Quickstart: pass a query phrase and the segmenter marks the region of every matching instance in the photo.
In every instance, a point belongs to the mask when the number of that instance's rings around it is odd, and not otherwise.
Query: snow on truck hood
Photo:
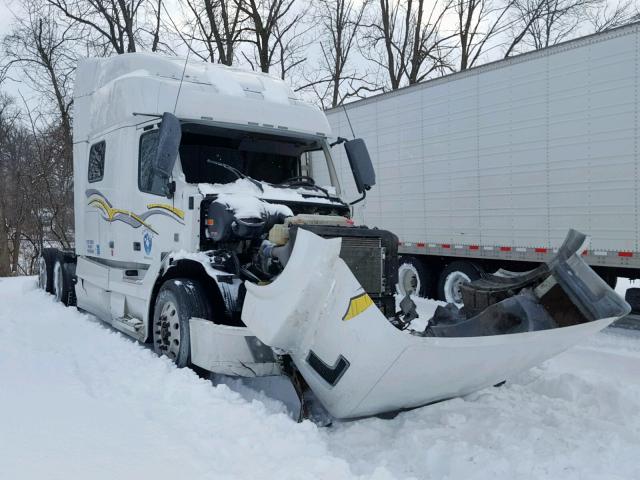
[[[334,205],[345,206],[337,197],[327,198],[322,192],[301,187],[295,188],[277,188],[266,182],[257,182],[262,186],[262,190],[251,180],[244,178],[228,184],[210,184],[202,183],[197,185],[201,195],[218,195],[218,199],[232,206],[237,210],[242,210],[248,217],[250,213],[258,213],[264,200],[270,202],[295,202]],[[292,215],[291,209],[283,205],[272,205],[274,213],[282,213],[287,216]],[[328,190],[331,195],[335,195],[335,190],[332,186]]]

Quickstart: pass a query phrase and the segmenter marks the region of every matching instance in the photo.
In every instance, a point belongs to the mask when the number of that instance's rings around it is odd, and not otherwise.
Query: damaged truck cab
[[[628,312],[628,306],[583,263],[579,255],[584,236],[574,232],[552,263],[525,275],[500,272],[464,287],[465,307],[440,307],[425,329],[418,331],[411,326],[418,313],[408,295],[396,305],[398,238],[391,232],[353,224],[350,204],[362,200],[376,181],[373,166],[362,139],[329,141],[331,132],[322,111],[299,100],[283,82],[267,75],[172,57],[135,53],[104,59],[86,59],[78,65],[75,96],[74,151],[75,252],[44,251],[40,264],[39,284],[67,304],[74,304],[173,360],[179,366],[195,365],[210,372],[242,376],[289,375],[301,392],[309,388],[333,417],[349,418],[414,407],[494,384],[557,353]],[[345,148],[360,199],[343,199],[331,152],[332,148]],[[330,185],[317,185],[314,179],[320,155]]]
[[[325,238],[343,237],[342,254],[378,306],[389,316],[395,316],[395,287],[397,271],[397,238],[387,232],[356,226],[350,221],[350,206],[340,196],[340,186],[331,157],[331,149],[343,147],[329,144],[330,129],[322,111],[297,99],[284,83],[265,75],[209,64],[147,54],[128,54],[106,59],[85,59],[78,66],[75,94],[74,163],[76,235],[75,264],[75,300],[78,306],[141,341],[151,341],[156,351],[173,359],[180,367],[190,363],[214,372],[249,376],[278,373],[280,367],[271,349],[255,338],[240,319],[246,291],[245,282],[264,284],[277,277],[287,264],[298,228],[306,228]],[[357,140],[344,142],[363,195],[376,181],[364,144]],[[315,185],[310,159],[312,152],[323,157],[330,185]]]

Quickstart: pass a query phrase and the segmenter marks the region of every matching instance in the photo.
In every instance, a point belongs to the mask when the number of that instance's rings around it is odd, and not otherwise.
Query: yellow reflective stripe
[[[343,321],[349,320],[355,317],[363,312],[368,308],[373,305],[373,301],[366,292],[351,299],[347,311],[343,317]]]
[[[117,212],[116,210],[110,207],[109,206],[103,199],[99,198],[95,198],[89,202],[89,205],[95,206],[102,209],[107,215],[110,221],[113,217]]]
[[[148,204],[146,209],[152,209],[157,208],[166,210],[174,214],[179,217],[179,218],[184,219],[185,214],[182,210],[167,204]]]
[[[127,210],[111,208],[103,199],[99,198],[95,198],[89,202],[89,205],[94,206],[103,210],[107,214],[109,222],[113,221],[116,214],[120,213],[128,216],[132,218],[138,222],[143,226],[147,228],[155,233],[157,233],[154,229],[141,218],[133,212]]]

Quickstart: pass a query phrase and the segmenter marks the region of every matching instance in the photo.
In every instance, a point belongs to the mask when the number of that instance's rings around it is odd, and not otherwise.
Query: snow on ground
[[[625,293],[628,288],[636,288],[640,287],[640,281],[619,277],[615,288],[616,292],[620,294],[624,298]]]
[[[640,479],[640,335],[613,329],[516,378],[500,388],[490,388],[471,395],[400,414],[392,419],[375,418],[334,424],[331,428],[319,428],[310,422],[294,423],[280,403],[246,387],[230,388],[226,383],[215,386],[186,369],[177,370],[168,360],[156,357],[150,350],[109,329],[91,317],[54,303],[51,297],[35,289],[34,279],[0,279],[0,477],[10,479],[166,479],[290,479],[395,478],[444,479]],[[420,302],[420,311],[435,308],[431,302]]]

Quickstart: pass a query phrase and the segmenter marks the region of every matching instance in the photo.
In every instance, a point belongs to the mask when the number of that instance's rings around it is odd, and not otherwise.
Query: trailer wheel
[[[53,293],[53,269],[57,250],[54,248],[43,248],[38,259],[38,287],[49,293]]]
[[[440,300],[459,305],[463,303],[460,287],[462,284],[479,279],[482,271],[478,266],[471,262],[465,261],[454,261],[445,267],[440,276],[438,287],[438,296]]]
[[[153,320],[153,349],[159,355],[167,355],[180,369],[190,364],[190,336],[189,321],[192,317],[207,319],[212,319],[212,309],[201,284],[195,280],[183,278],[169,279],[161,286],[155,301]]]
[[[54,261],[53,272],[53,280],[52,291],[57,301],[62,303],[66,306],[75,306],[75,290],[73,280],[73,276],[69,269],[70,265],[65,259],[65,255],[62,251],[57,251]]]
[[[630,288],[626,290],[625,295],[625,300],[632,307],[632,312],[636,314],[640,312],[640,288]]]
[[[402,296],[409,294],[416,295],[423,298],[430,298],[433,292],[434,282],[433,276],[427,267],[420,259],[409,256],[404,256],[400,258],[398,270],[398,277],[397,292]]]

